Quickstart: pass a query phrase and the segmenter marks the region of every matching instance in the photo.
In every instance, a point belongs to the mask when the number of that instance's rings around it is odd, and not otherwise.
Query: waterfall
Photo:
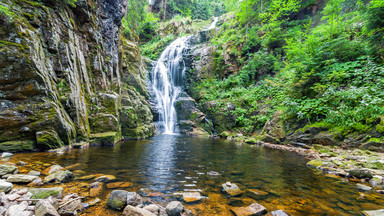
[[[182,93],[182,88],[184,84],[184,77],[186,68],[183,58],[183,53],[188,47],[189,41],[194,36],[185,36],[175,40],[169,45],[166,48],[162,53],[151,72],[150,79],[150,86],[154,102],[155,108],[158,114],[158,121],[155,123],[157,132],[167,134],[173,134],[178,132],[177,125],[176,101],[180,93]],[[218,19],[215,17],[211,25],[204,30],[209,30],[214,28]]]

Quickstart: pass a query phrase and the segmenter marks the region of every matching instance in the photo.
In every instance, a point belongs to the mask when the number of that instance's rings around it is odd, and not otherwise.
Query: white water
[[[166,134],[173,134],[178,132],[177,125],[177,116],[175,104],[178,96],[182,91],[182,87],[184,83],[185,67],[185,63],[183,59],[183,52],[188,46],[188,42],[191,36],[186,36],[177,39],[170,44],[162,53],[154,68],[151,73],[151,87],[155,101],[156,108],[159,114],[159,118],[156,127],[158,132]],[[211,25],[204,30],[209,30],[214,28],[219,18],[215,17]]]

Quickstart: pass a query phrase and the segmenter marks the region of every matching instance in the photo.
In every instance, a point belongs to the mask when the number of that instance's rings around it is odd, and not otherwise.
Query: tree
[[[340,19],[340,15],[342,8],[341,6],[342,4],[345,0],[330,0],[327,4],[322,13],[322,14],[326,15],[321,19],[324,20],[328,20],[328,21],[330,25],[330,38],[333,36],[334,32],[333,33],[335,23],[337,24],[336,29],[337,33],[339,29]]]

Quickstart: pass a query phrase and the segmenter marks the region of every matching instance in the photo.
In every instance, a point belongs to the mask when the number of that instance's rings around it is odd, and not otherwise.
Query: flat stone
[[[384,209],[379,209],[381,210],[367,210],[363,211],[363,214],[367,216],[384,216]]]
[[[7,196],[7,199],[10,201],[14,201],[22,196],[16,193],[13,194],[11,194]]]
[[[59,214],[50,202],[46,200],[42,200],[38,202],[37,203],[34,210],[35,210],[35,215],[38,216],[60,216]]]
[[[247,207],[232,207],[231,210],[236,216],[259,216],[267,214],[267,211],[265,207],[257,203],[254,203]]]
[[[358,183],[357,185],[356,183],[356,185],[360,191],[368,191],[372,190],[372,187],[367,186],[363,184]]]
[[[73,170],[80,169],[84,166],[83,165],[82,163],[78,163],[65,167],[65,169],[69,170]]]
[[[8,192],[12,189],[13,185],[12,183],[2,180],[0,180],[0,192]]]
[[[132,187],[133,185],[133,183],[129,182],[111,182],[113,183],[109,183],[106,185],[108,189],[124,188]]]
[[[223,184],[222,183],[222,187],[225,192],[231,196],[238,196],[244,193],[244,191],[240,190],[240,188],[235,184],[228,182]]]
[[[15,192],[20,195],[23,195],[28,193],[28,189],[26,188],[22,188],[24,189],[20,189],[19,191]]]
[[[275,210],[277,211],[273,211],[269,214],[271,214],[271,216],[288,216],[290,215],[282,210]]]
[[[180,202],[176,201],[173,201],[169,203],[166,207],[166,211],[169,216],[180,216],[184,210],[184,206]]]
[[[58,165],[52,165],[49,169],[48,173],[50,174],[56,172],[57,171],[64,170],[64,168],[62,166]]]
[[[39,186],[43,185],[43,182],[41,178],[36,178],[36,179],[32,181],[32,182],[27,185],[28,186],[30,187]]]
[[[93,206],[102,201],[98,198],[97,198],[95,199],[94,199],[88,202],[89,207],[90,206]]]
[[[16,166],[8,165],[0,165],[0,176],[2,176],[8,174],[13,174],[18,168]]]
[[[124,208],[124,210],[123,215],[126,216],[157,216],[157,215],[145,209],[140,208],[128,205]]]
[[[40,176],[42,174],[38,171],[33,170],[29,172],[28,175],[36,176]]]
[[[112,181],[116,179],[116,177],[112,175],[105,175],[95,178],[95,181],[104,182],[108,182]]]
[[[246,194],[249,198],[250,197],[254,199],[262,199],[266,197],[269,193],[267,192],[256,189],[248,189],[246,190]]]
[[[44,182],[51,183],[63,183],[68,182],[75,178],[74,174],[71,172],[67,170],[58,170],[60,171],[56,171],[50,175],[44,178]]]
[[[90,191],[89,193],[90,197],[95,197],[99,195],[99,193],[100,195],[103,188],[103,183],[101,182],[95,182],[89,185]]]
[[[1,156],[1,158],[11,157],[14,155],[11,153],[7,152],[3,152]]]
[[[81,180],[85,180],[85,181],[94,179],[94,178],[98,176],[95,175],[85,175],[87,176],[83,176],[77,179]]]
[[[33,188],[29,189],[29,191],[32,195],[32,198],[35,199],[44,199],[50,197],[48,196],[52,196],[55,198],[61,199],[63,194],[63,188],[61,187],[53,187],[49,188]]]
[[[183,200],[188,203],[192,202],[196,202],[201,200],[202,198],[201,194],[198,192],[191,192],[187,193],[183,193]]]
[[[39,177],[35,176],[34,176],[22,174],[14,174],[16,175],[12,175],[7,178],[7,181],[13,183],[29,183],[36,179],[37,178]]]

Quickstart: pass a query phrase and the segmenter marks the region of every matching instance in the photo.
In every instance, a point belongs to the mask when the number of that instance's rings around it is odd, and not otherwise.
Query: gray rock
[[[236,196],[240,195],[244,193],[244,191],[240,190],[240,189],[237,185],[233,183],[228,182],[223,184],[222,183],[222,187],[223,191],[224,191],[231,196]]]
[[[33,181],[38,177],[36,176],[34,176],[22,174],[14,174],[16,175],[12,175],[7,178],[7,181],[13,183],[29,183]]]
[[[173,201],[169,203],[166,207],[166,211],[169,216],[180,216],[184,210],[184,206],[180,202],[176,201]]]
[[[0,165],[0,176],[2,176],[8,174],[13,174],[18,168],[16,166],[6,165]]]
[[[160,209],[160,207],[154,204],[150,204],[150,205],[144,207],[144,209],[153,213],[157,215],[159,213]]]
[[[350,176],[355,177],[360,179],[365,178],[371,178],[373,177],[372,173],[368,170],[362,169],[356,169],[352,170],[349,170],[348,172]]]
[[[254,203],[249,206],[245,207],[232,207],[231,210],[236,216],[251,216],[249,215],[259,216],[267,214],[267,209],[263,206],[257,203]]]
[[[127,196],[128,192],[123,190],[113,190],[108,197],[107,202],[107,206],[113,209],[122,211],[127,204]]]
[[[145,209],[140,208],[128,205],[124,208],[123,216],[155,216],[157,215]]]
[[[42,174],[38,171],[33,170],[29,172],[28,175],[36,176],[40,176]]]
[[[55,198],[61,199],[63,195],[63,188],[61,187],[52,187],[50,188],[30,188],[28,192],[32,194],[32,198],[35,199],[45,199],[51,196]]]
[[[0,192],[8,192],[12,189],[13,185],[12,183],[2,180],[0,180]]]
[[[185,193],[181,194],[183,195],[183,200],[188,203],[200,201],[202,198],[201,194],[198,192],[187,192],[189,193]]]
[[[367,210],[363,211],[363,214],[367,216],[384,216],[384,209],[379,209],[381,210],[369,210],[369,211]]]
[[[23,215],[24,210],[26,210],[28,206],[28,203],[25,201],[17,205],[12,205],[14,206],[9,207],[6,213],[7,216],[19,216]]]
[[[360,191],[368,191],[372,190],[372,187],[371,187],[361,184],[357,183],[359,184],[356,184],[356,185]]]
[[[9,194],[7,197],[8,200],[10,201],[14,201],[22,196],[16,193],[12,193],[14,194]]]
[[[71,172],[67,170],[59,170],[61,171],[56,171],[50,175],[44,178],[44,182],[51,183],[55,183],[53,182],[59,183],[63,183],[68,182],[75,178],[74,174]]]
[[[271,214],[271,216],[288,216],[290,215],[282,210],[275,210],[277,211],[273,211],[269,214]]]
[[[62,166],[58,165],[52,165],[49,169],[48,173],[50,174],[56,172],[57,171],[64,170],[64,168]]]
[[[38,202],[37,203],[34,210],[35,210],[35,215],[38,216],[60,216],[59,214],[49,201],[45,200],[42,200]]]
[[[3,152],[1,156],[1,158],[11,157],[14,155],[11,153],[7,152]]]
[[[135,192],[128,192],[127,195],[127,205],[136,206],[141,205],[143,203],[142,200],[141,196]]]

